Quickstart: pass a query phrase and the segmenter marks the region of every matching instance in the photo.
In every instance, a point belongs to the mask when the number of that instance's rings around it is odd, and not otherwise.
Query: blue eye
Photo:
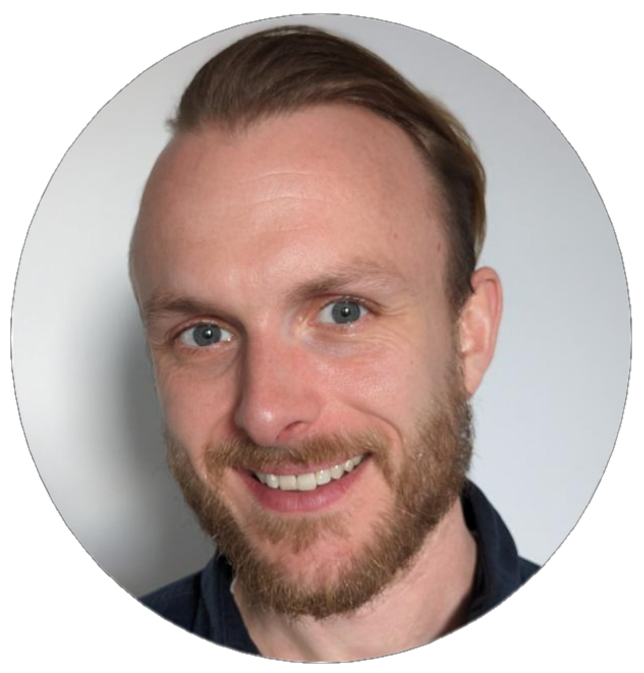
[[[368,311],[362,304],[355,300],[347,299],[343,299],[331,303],[326,306],[320,311],[319,318],[320,323],[331,324],[346,325],[356,322],[365,315]]]
[[[215,345],[221,342],[226,342],[231,341],[233,337],[230,332],[213,323],[202,323],[193,326],[183,331],[180,335],[180,340],[187,346],[194,348],[204,348]]]

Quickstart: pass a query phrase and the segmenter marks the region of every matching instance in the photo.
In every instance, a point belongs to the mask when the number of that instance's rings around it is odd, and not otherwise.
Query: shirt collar
[[[473,483],[468,481],[461,498],[466,523],[477,543],[477,563],[473,596],[468,615],[468,622],[475,620],[502,602],[522,584],[521,562],[514,541],[504,522],[479,488]]]
[[[467,621],[473,621],[498,605],[522,584],[521,562],[526,563],[519,558],[515,544],[509,531],[501,518],[482,492],[476,485],[468,480],[461,496],[465,521],[477,544],[477,561],[474,585]],[[233,576],[232,568],[224,556],[217,556],[205,568],[202,577],[202,591],[212,628],[211,639],[228,647],[247,653],[260,654],[248,633],[231,591]]]

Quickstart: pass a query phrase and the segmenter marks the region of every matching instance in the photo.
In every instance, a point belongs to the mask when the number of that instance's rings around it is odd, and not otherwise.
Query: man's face
[[[398,127],[362,109],[345,106],[319,106],[286,116],[270,118],[232,135],[216,128],[178,136],[160,157],[145,193],[133,246],[135,287],[143,313],[175,469],[203,523],[240,565],[248,568],[246,586],[256,593],[264,591],[251,575],[295,590],[293,595],[330,595],[328,589],[366,572],[371,555],[402,544],[396,532],[416,540],[388,562],[390,575],[408,560],[453,501],[469,459],[468,422],[454,324],[444,285],[447,250],[438,193],[410,140]],[[267,591],[263,602],[288,610],[283,601]],[[334,608],[327,607],[307,610],[322,617]],[[391,578],[376,574],[375,585]]]

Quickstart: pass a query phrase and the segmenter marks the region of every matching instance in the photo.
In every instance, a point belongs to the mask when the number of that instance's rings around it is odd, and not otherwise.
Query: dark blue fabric
[[[173,583],[141,598],[141,602],[152,610],[180,627],[211,641],[239,651],[255,654],[260,654],[249,636],[230,590],[233,575],[231,567],[224,557],[214,557],[203,570]],[[538,569],[537,565],[518,556],[517,549],[510,533],[501,518],[478,487],[469,481],[461,497],[466,522],[477,542],[478,554],[474,587],[467,622],[473,621],[498,605],[530,578]]]

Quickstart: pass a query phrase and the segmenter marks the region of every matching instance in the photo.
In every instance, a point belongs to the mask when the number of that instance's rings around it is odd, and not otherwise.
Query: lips
[[[294,474],[278,474],[258,472],[253,473],[258,480],[263,484],[272,489],[278,489],[282,491],[298,491],[302,492],[315,490],[319,487],[328,484],[334,480],[339,480],[349,473],[362,462],[364,456],[360,455],[330,467],[309,472],[305,472]]]
[[[322,468],[314,471],[298,472],[291,470],[289,474],[276,474],[272,472],[258,472],[250,470],[242,470],[238,473],[258,502],[262,507],[281,513],[312,513],[326,509],[343,497],[361,475],[368,456],[364,454],[347,460],[341,463]],[[300,470],[312,469],[304,467]]]

